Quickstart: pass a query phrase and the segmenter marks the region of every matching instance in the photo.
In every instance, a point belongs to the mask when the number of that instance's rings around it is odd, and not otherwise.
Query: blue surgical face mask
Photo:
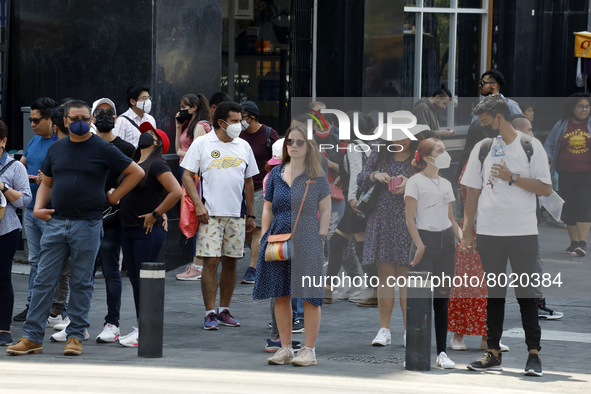
[[[82,120],[79,120],[75,122],[70,124],[68,128],[69,128],[70,132],[71,132],[77,135],[83,135],[89,132],[90,128],[90,125]]]

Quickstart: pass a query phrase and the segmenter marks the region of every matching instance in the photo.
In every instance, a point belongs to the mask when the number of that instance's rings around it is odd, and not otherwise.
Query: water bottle
[[[491,150],[492,160],[492,165],[499,164],[503,163],[505,157],[505,153],[506,145],[502,138],[499,134],[493,142]],[[503,182],[499,178],[492,176],[492,183],[498,183]]]

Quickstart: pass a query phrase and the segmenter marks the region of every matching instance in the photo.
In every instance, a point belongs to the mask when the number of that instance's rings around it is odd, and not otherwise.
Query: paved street
[[[402,345],[402,316],[397,302],[394,310],[392,326],[392,345],[383,348],[369,346],[379,327],[376,308],[360,308],[349,302],[338,300],[322,309],[322,323],[316,349],[319,365],[307,368],[267,365],[264,344],[270,330],[265,326],[269,320],[269,301],[252,301],[252,285],[237,284],[231,311],[242,323],[242,327],[220,327],[219,331],[203,331],[203,308],[200,282],[179,282],[173,276],[185,268],[166,273],[164,357],[159,359],[138,358],[136,350],[113,344],[97,344],[94,340],[101,330],[106,309],[104,280],[97,278],[91,312],[90,340],[83,342],[83,356],[67,358],[62,355],[64,344],[49,342],[53,330],[47,329],[43,354],[13,357],[0,357],[0,392],[233,392],[304,392],[310,390],[326,392],[489,392],[591,392],[591,378],[588,358],[591,353],[591,318],[589,306],[591,298],[591,258],[574,258],[562,253],[569,242],[565,230],[542,226],[540,236],[545,273],[561,273],[563,285],[544,290],[549,307],[565,313],[563,320],[541,322],[543,333],[541,354],[544,370],[543,378],[524,377],[522,372],[527,358],[516,299],[507,299],[503,342],[512,349],[503,355],[504,372],[478,373],[465,370],[466,364],[480,357],[479,337],[467,337],[468,352],[448,351],[448,355],[456,362],[456,370],[443,370],[436,368],[424,373],[406,371],[403,367],[405,349]],[[131,287],[124,277],[121,334],[127,334],[135,323]],[[28,276],[14,273],[13,280],[15,291],[15,313],[20,312],[25,305]],[[13,336],[17,341],[22,333],[22,323],[12,323]],[[245,258],[239,262],[239,281],[248,264]],[[432,364],[435,363],[435,342],[433,338]],[[294,340],[303,340],[304,334],[294,334]],[[15,265],[15,271],[23,270]]]

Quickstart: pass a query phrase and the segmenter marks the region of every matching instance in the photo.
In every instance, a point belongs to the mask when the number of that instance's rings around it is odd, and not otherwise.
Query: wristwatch
[[[511,176],[511,180],[508,182],[510,186],[511,185],[519,180],[520,176],[521,175],[517,173],[513,173]]]
[[[9,189],[8,185],[5,183],[4,182],[4,186],[2,190],[3,193],[7,192]]]
[[[247,218],[251,218],[256,220],[256,216],[252,215],[247,215]]]
[[[157,219],[161,216],[155,209],[152,213],[151,213],[154,218]]]

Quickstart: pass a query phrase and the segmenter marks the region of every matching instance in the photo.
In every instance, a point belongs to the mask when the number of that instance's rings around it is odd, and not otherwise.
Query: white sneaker
[[[449,358],[445,352],[441,352],[437,357],[436,365],[441,368],[447,369],[451,369],[455,368],[455,363],[450,359]]]
[[[349,301],[355,303],[359,302],[364,301],[370,297],[372,293],[373,289],[371,288],[364,288],[357,294],[353,294],[349,297]]]
[[[293,366],[306,366],[317,365],[317,362],[314,350],[306,347],[302,347],[298,353],[298,354],[292,361]]]
[[[61,315],[55,316],[57,317],[51,317],[53,316],[49,315],[47,320],[46,325],[47,328],[51,328],[56,327],[54,326],[63,322],[63,319]]]
[[[451,349],[457,351],[465,351],[467,348],[464,342],[463,337],[456,336],[454,335],[451,340],[450,345]]]
[[[67,337],[66,328],[64,328],[64,329],[55,334],[51,335],[50,339],[51,341],[60,342],[65,342],[67,341]],[[84,334],[84,340],[88,340],[89,338],[89,334],[88,329],[85,329]]]
[[[282,347],[271,357],[267,359],[269,365],[278,365],[291,364],[295,356],[292,348]]]
[[[139,328],[135,326],[132,326],[132,332],[126,335],[122,336],[120,336],[119,340],[122,340],[127,338],[132,335],[137,335],[137,330],[138,332]]]
[[[104,327],[102,332],[97,336],[96,341],[98,343],[111,343],[116,342],[120,336],[120,332],[119,327],[109,323],[104,326]]]
[[[136,327],[134,327],[134,330],[129,334],[124,337],[119,339],[119,343],[121,346],[128,347],[137,347],[138,345],[139,329]]]
[[[66,316],[62,321],[61,323],[56,324],[53,326],[54,330],[59,331],[61,331],[65,329],[70,322],[70,320],[68,316]]]
[[[383,327],[381,328],[380,328],[376,336],[372,342],[372,346],[385,346],[391,344],[391,334],[389,329]]]
[[[480,349],[483,350],[488,350],[488,348],[487,341],[481,339]],[[511,349],[506,345],[505,345],[500,342],[499,343],[501,352],[507,352]]]

